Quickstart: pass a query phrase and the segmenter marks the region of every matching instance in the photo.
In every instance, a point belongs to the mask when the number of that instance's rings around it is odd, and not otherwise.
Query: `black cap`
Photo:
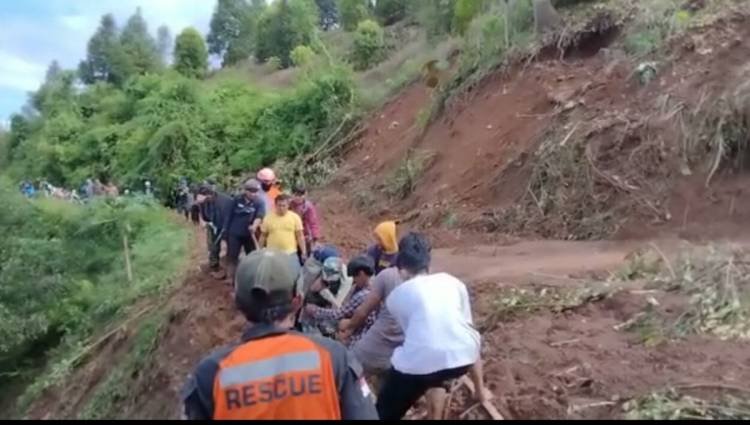
[[[199,186],[198,190],[198,194],[201,195],[210,195],[214,193],[214,190],[212,186],[206,183],[204,183]]]

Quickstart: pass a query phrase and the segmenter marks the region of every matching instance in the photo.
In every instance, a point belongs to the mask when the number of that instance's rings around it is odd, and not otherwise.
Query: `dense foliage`
[[[344,30],[349,31],[354,31],[360,22],[368,18],[371,12],[371,2],[368,0],[338,0],[339,20]]]
[[[41,354],[33,348],[40,343],[51,346],[62,337],[69,343],[90,335],[96,327],[111,320],[116,313],[139,297],[153,293],[163,287],[182,264],[186,249],[187,233],[162,210],[146,200],[101,200],[82,207],[58,201],[27,201],[4,181],[0,181],[0,195],[5,200],[0,206],[0,230],[4,236],[0,248],[0,372],[13,368],[29,354]],[[123,236],[127,238],[134,281],[128,282],[125,264]]]
[[[174,67],[176,71],[185,76],[195,78],[203,78],[207,70],[208,64],[208,53],[203,39],[198,31],[193,28],[187,28],[177,37],[174,50]]]
[[[260,17],[257,26],[257,42],[255,55],[258,60],[263,62],[272,57],[279,58],[283,67],[288,67],[292,65],[291,52],[299,45],[310,45],[313,41],[317,24],[317,6],[310,0],[280,0],[267,7]]]
[[[351,56],[352,63],[357,70],[366,70],[382,60],[385,47],[384,34],[383,29],[374,21],[370,20],[366,20],[359,23],[354,39],[353,50]]]

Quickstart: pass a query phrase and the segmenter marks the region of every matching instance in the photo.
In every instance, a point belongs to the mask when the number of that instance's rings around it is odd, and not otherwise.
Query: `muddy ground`
[[[452,104],[444,114],[423,130],[424,118],[434,94],[420,84],[412,85],[369,120],[366,136],[348,152],[331,185],[310,195],[320,207],[325,237],[351,255],[365,248],[370,241],[370,230],[379,218],[403,218],[402,232],[412,228],[426,232],[435,243],[434,269],[455,274],[470,286],[477,323],[483,328],[485,372],[498,409],[509,419],[621,419],[625,400],[672,386],[744,386],[750,379],[750,344],[695,336],[646,344],[638,333],[618,327],[651,305],[670,315],[687,301],[672,294],[643,290],[636,282],[599,299],[561,310],[546,306],[497,318],[498,302],[508,288],[564,290],[611,278],[633,252],[656,245],[671,259],[687,239],[693,242],[730,240],[750,247],[750,199],[747,195],[748,173],[720,173],[708,188],[703,174],[678,177],[677,173],[655,176],[667,182],[659,220],[634,210],[609,240],[588,242],[542,239],[532,234],[510,235],[463,225],[491,210],[516,203],[526,193],[533,156],[544,135],[562,129],[568,134],[564,119],[586,119],[615,111],[636,121],[654,111],[654,98],[666,93],[690,102],[701,90],[721,90],[748,70],[747,20],[735,17],[715,27],[702,28],[675,45],[673,63],[650,85],[642,88],[632,81],[633,62],[608,52],[606,43],[561,61],[542,60],[489,77],[481,86]],[[195,266],[182,286],[163,307],[171,319],[148,366],[131,377],[128,394],[117,401],[119,418],[178,418],[179,414],[179,389],[201,356],[239,337],[244,321],[233,308],[230,288],[196,266],[204,263],[202,234],[196,232]],[[106,344],[60,388],[50,390],[31,410],[31,418],[73,418],[112,363],[130,350],[128,332]],[[413,148],[434,154],[413,193],[404,199],[387,198],[382,191],[406,154]],[[451,417],[465,419],[486,418],[461,389],[453,398]],[[610,165],[638,152],[638,146],[630,146],[624,156],[612,156]],[[450,226],[445,219],[454,213],[462,219]],[[576,113],[560,110],[573,101]],[[556,226],[556,216],[549,216],[547,225]],[[662,144],[671,143],[665,131]]]

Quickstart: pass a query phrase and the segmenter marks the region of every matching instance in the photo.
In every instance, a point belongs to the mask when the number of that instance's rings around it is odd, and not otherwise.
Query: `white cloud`
[[[68,30],[78,32],[82,31],[86,31],[95,25],[96,20],[93,20],[94,24],[92,26],[92,17],[83,15],[66,15],[59,18],[60,23]]]
[[[0,88],[28,91],[36,90],[44,76],[46,70],[46,66],[31,62],[8,52],[0,50]]]
[[[36,90],[42,81],[48,64],[56,59],[63,67],[74,69],[85,55],[87,41],[97,28],[102,15],[112,13],[121,27],[139,6],[154,36],[159,25],[167,25],[175,36],[187,26],[193,26],[205,34],[208,30],[211,15],[215,4],[215,0],[102,0],[95,2],[88,0],[27,0],[16,2],[0,0],[0,14],[2,21],[0,28],[0,96],[7,101],[0,103],[0,119],[21,108],[20,102],[15,108],[8,110],[9,91]]]

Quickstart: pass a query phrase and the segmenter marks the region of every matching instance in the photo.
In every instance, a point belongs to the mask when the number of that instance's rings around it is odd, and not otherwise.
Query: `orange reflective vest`
[[[292,334],[283,335],[250,341],[240,346],[221,361],[214,382],[214,420],[261,420],[265,419],[312,420],[341,420],[341,413],[331,354],[304,336]]]

